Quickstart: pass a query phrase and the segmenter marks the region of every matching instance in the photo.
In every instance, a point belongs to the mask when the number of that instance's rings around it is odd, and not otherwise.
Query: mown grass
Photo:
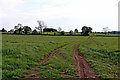
[[[3,35],[2,44],[2,56],[3,60],[2,62],[3,76],[3,80],[6,79],[10,78],[14,79],[18,79],[22,77],[25,77],[26,74],[30,74],[24,70],[33,68],[37,66],[41,66],[39,70],[36,70],[40,72],[38,75],[41,77],[39,78],[72,78],[76,76],[78,76],[77,73],[77,71],[72,67],[73,63],[73,59],[72,54],[73,56],[73,50],[77,44],[80,44],[79,51],[83,54],[90,65],[99,76],[103,78],[112,77],[110,78],[117,77],[117,72],[116,72],[118,68],[118,64],[117,62],[119,54],[119,53],[115,51],[118,51],[118,43],[116,40],[118,39],[115,37],[95,37],[95,39],[93,39],[97,42],[93,42],[92,40],[87,40],[88,37],[80,36],[50,36],[32,35]],[[38,62],[42,60],[49,54],[56,49],[64,45],[66,44],[59,52],[50,58],[47,62],[43,64],[39,64]],[[63,76],[62,77],[61,72],[65,72],[66,75],[70,75],[68,76]],[[108,66],[112,66],[108,68]]]

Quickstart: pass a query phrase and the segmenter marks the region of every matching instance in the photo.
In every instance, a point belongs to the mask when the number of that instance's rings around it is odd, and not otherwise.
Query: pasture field
[[[2,74],[3,80],[6,79],[11,78],[18,79],[26,76],[26,74],[30,74],[25,70],[33,68],[37,66],[42,66],[37,70],[41,73],[37,74],[42,78],[73,78],[78,76],[77,72],[73,67],[74,60],[73,59],[73,51],[76,45],[80,44],[79,51],[85,58],[88,63],[93,69],[100,78],[117,78],[119,73],[118,70],[118,60],[120,55],[120,51],[118,48],[118,37],[95,37],[88,39],[88,36],[53,36],[33,35],[8,35],[4,34],[6,35],[2,35]],[[53,51],[62,46],[63,46],[61,50],[56,54],[50,58],[45,64],[37,63],[42,60]],[[63,72],[65,72],[63,73],[70,76],[64,76],[60,74]]]
[[[96,36],[102,36],[115,37],[120,37],[120,34],[106,34],[106,35],[103,33],[92,33]]]
[[[97,75],[98,73],[99,77],[104,78],[117,78],[119,73],[119,66],[118,64],[120,63],[118,63],[120,55],[120,49],[118,49],[118,38],[116,37],[106,37],[100,38],[102,37],[95,37],[97,38],[92,39],[94,40],[90,39],[89,42],[85,42],[81,43],[80,47],[79,48],[79,52],[84,56],[86,60],[96,73]]]

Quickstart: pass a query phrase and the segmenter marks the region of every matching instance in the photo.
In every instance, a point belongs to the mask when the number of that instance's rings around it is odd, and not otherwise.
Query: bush
[[[63,31],[59,33],[61,34],[59,35],[65,35],[65,32]]]
[[[63,31],[59,33],[61,34],[59,35],[64,35],[66,33]]]
[[[31,77],[35,77],[36,75],[37,74],[32,74]]]

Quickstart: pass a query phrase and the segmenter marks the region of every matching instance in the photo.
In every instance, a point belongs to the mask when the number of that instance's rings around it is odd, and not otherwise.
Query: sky
[[[48,28],[53,28],[58,29],[59,26],[60,28],[61,26],[62,30],[69,32],[67,31],[73,30],[77,28],[80,32],[83,26],[85,26],[91,27],[93,30],[91,31],[102,31],[104,27],[109,27],[110,31],[114,31],[118,30],[118,4],[119,0],[0,0],[0,29],[4,28],[3,27],[7,30],[14,29],[14,26],[20,23],[24,26],[29,26],[33,29],[38,26],[37,20],[44,21]]]

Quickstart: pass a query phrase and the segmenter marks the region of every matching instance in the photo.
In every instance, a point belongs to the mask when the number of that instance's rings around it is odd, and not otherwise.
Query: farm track
[[[77,45],[74,50],[73,53],[74,64],[73,67],[78,71],[78,75],[81,76],[76,78],[81,78],[82,80],[86,79],[84,80],[88,79],[89,80],[90,79],[95,80],[99,80],[98,76],[94,73],[96,72],[93,72],[92,68],[90,67],[84,58],[78,51],[78,49],[79,45]]]
[[[56,50],[52,52],[53,53],[44,58],[44,60],[39,62],[40,63],[45,63],[47,60],[48,62],[48,60],[52,55],[53,57],[55,53],[56,55],[57,51],[58,53],[61,48],[60,48],[56,49]]]
[[[40,69],[41,66],[33,68],[30,70],[25,70],[31,74],[25,75],[27,76],[21,79],[30,80],[43,80],[39,78],[41,77],[38,76],[39,72],[34,70]],[[44,58],[45,59],[37,63],[43,63],[47,62],[50,57],[55,56],[53,55],[59,52],[59,50],[63,47],[61,47],[57,49],[52,52],[53,53],[49,55]],[[35,74],[35,76],[32,76],[32,74]]]
[[[74,78],[79,78],[83,80],[85,79],[86,80],[86,78],[94,80],[99,80],[98,76],[94,73],[96,72],[93,72],[92,68],[90,68],[83,56],[78,52],[78,49],[79,45],[78,45],[74,48],[73,55],[74,63],[73,67],[78,71],[78,75],[81,77],[76,77]],[[33,68],[30,70],[25,70],[31,74],[25,75],[27,76],[21,79],[30,80],[38,80],[41,78],[38,76],[39,72],[35,70],[41,69],[40,68],[41,66]],[[52,52],[53,53],[49,55],[44,58],[45,59],[37,63],[42,63],[42,64],[46,62],[47,62],[50,57],[54,56],[54,54],[58,53],[61,48],[62,50],[62,47],[61,47],[57,49]],[[63,73],[60,75],[65,76],[69,76],[71,75],[66,75]],[[35,76],[32,76],[32,74],[35,74]]]

